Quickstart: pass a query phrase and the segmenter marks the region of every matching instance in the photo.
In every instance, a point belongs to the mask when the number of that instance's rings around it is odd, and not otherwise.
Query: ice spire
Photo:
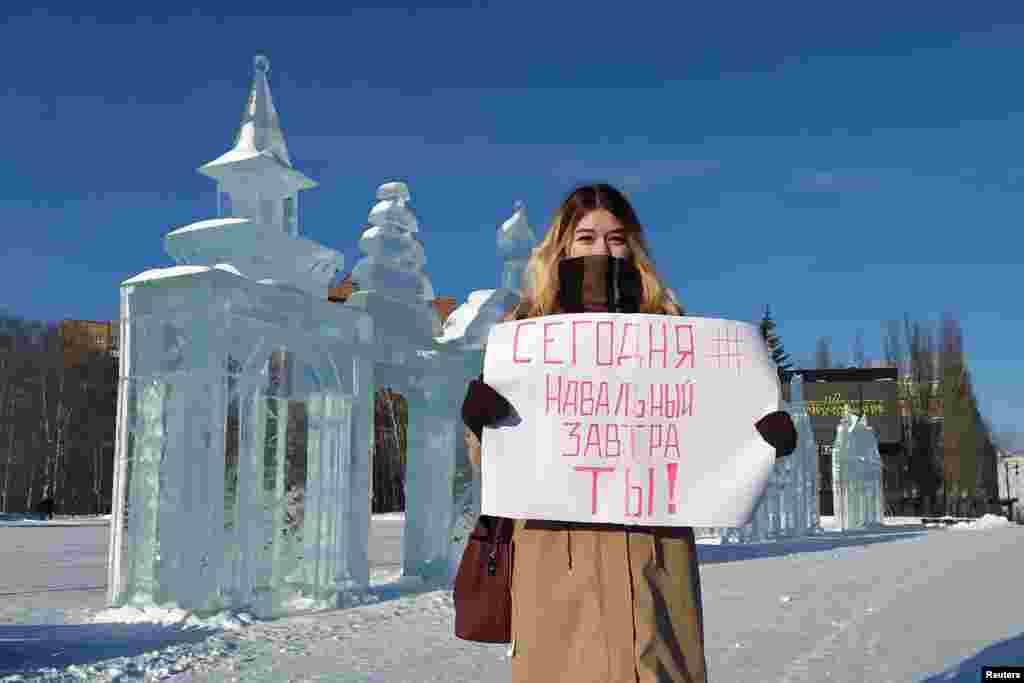
[[[288,167],[292,166],[280,124],[279,116],[273,103],[268,80],[270,65],[269,58],[258,54],[254,59],[253,84],[241,119],[239,131],[235,138],[235,147],[244,144],[257,150],[268,152]]]
[[[514,214],[499,227],[496,240],[498,252],[503,261],[503,269],[500,287],[514,291],[521,292],[524,282],[525,269],[532,250],[537,240],[527,220],[525,203],[518,199],[514,204]]]
[[[268,85],[269,59],[259,54],[254,61],[254,80],[233,149],[199,168],[200,172],[218,182],[218,218],[197,222],[170,232],[165,238],[165,250],[179,264],[221,268],[264,284],[295,287],[318,298],[326,298],[329,282],[343,265],[342,254],[299,236],[298,191],[317,186],[313,181],[292,167]]]
[[[318,184],[293,168],[268,83],[269,61],[263,54],[254,57],[254,71],[253,82],[233,148],[216,159],[200,167],[200,172],[218,181],[219,214],[221,218],[240,217],[275,226],[292,236],[298,236],[298,217],[297,192],[314,187]]]

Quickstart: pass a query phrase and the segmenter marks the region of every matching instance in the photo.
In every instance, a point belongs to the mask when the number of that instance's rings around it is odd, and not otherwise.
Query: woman
[[[690,527],[655,527],[517,520],[513,540],[511,676],[516,683],[536,682],[629,683],[706,683],[701,593],[694,533]],[[634,210],[622,194],[606,184],[580,186],[565,198],[541,244],[535,249],[528,266],[529,287],[522,303],[507,319],[586,311],[681,315],[682,311],[659,279]],[[479,471],[479,437],[482,425],[493,425],[509,413],[508,403],[486,384],[473,380],[463,408],[475,470]]]

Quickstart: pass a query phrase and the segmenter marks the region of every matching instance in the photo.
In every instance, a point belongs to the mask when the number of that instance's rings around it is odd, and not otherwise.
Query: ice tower
[[[405,480],[406,518],[403,539],[403,573],[433,580],[449,578],[452,490],[457,444],[461,442],[459,410],[468,378],[464,350],[438,343],[441,324],[430,300],[434,298],[433,286],[424,270],[426,259],[424,247],[417,237],[420,225],[410,205],[410,189],[402,182],[388,182],[377,188],[376,203],[369,212],[369,223],[360,240],[360,249],[365,255],[352,271],[353,291],[343,306],[367,311],[374,319],[374,339],[377,351],[374,375],[378,386],[391,388],[405,398],[408,406],[407,453]]]
[[[513,208],[513,214],[496,229],[496,246],[501,265],[497,289],[478,290],[470,292],[467,301],[450,314],[444,324],[442,334],[438,341],[447,347],[459,350],[463,355],[464,371],[469,378],[479,375],[483,365],[483,347],[492,326],[496,324],[520,302],[526,284],[526,265],[537,240],[528,222],[524,201],[515,201]],[[479,513],[481,500],[480,477],[471,477],[465,444],[462,438],[458,438],[456,461],[465,474],[464,480],[470,482],[463,491],[457,493],[452,519],[452,551],[450,556],[451,570],[455,570],[472,527],[471,520]]]
[[[199,172],[217,181],[218,218],[192,224],[169,233],[165,238],[165,250],[178,264],[211,266],[227,262],[241,275],[260,282],[296,288],[319,298],[326,298],[329,282],[343,266],[343,258],[338,252],[299,236],[298,192],[317,186],[315,182],[292,166],[268,83],[269,61],[261,55],[254,59],[253,84],[232,149],[199,168]]]
[[[481,350],[492,326],[498,323],[504,315],[512,311],[519,302],[528,286],[526,268],[529,257],[537,241],[533,231],[528,222],[525,204],[521,201],[515,201],[513,215],[497,228],[496,239],[497,252],[502,264],[498,289],[475,290],[468,295],[467,302],[456,309],[445,322],[440,341],[468,350]],[[479,361],[482,368],[482,354]]]
[[[876,433],[868,424],[865,417],[852,414],[847,404],[845,414],[837,428],[837,433],[833,448],[833,487],[835,499],[835,517],[837,527],[842,530],[863,528],[882,523],[884,512],[884,500],[882,480],[882,465]]]
[[[149,270],[121,283],[121,346],[108,583],[110,604],[168,605],[197,610],[247,607],[264,616],[318,604],[331,606],[343,590],[369,585],[368,545],[375,347],[373,320],[363,312],[326,302],[327,283],[343,262],[339,252],[298,236],[297,193],[315,184],[292,167],[267,84],[268,60],[256,57],[253,87],[233,149],[199,170],[218,181],[220,217],[179,228],[165,236],[165,248],[179,265]]]

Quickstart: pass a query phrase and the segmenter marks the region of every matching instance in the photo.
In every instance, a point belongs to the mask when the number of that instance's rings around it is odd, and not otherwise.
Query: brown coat
[[[693,528],[663,528],[517,520],[513,540],[512,619],[512,678],[514,683],[706,683],[702,606],[698,564]],[[470,456],[479,472],[479,442],[469,433]]]
[[[706,683],[706,674],[699,575],[693,528],[643,528],[518,520],[513,538],[512,627],[512,678],[515,683],[550,681],[598,683]]]

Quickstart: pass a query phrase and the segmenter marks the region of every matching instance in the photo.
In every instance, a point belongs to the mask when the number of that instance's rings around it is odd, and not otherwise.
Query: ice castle
[[[327,301],[328,285],[344,265],[339,252],[300,236],[298,194],[316,184],[292,165],[268,83],[269,60],[256,56],[250,94],[232,148],[198,170],[218,183],[218,217],[172,230],[163,241],[176,266],[147,270],[121,284],[121,355],[108,585],[110,604],[169,604],[200,611],[246,606],[260,615],[335,603],[341,593],[368,587],[374,386],[385,383],[405,395],[409,408],[404,573],[429,578],[445,576],[449,568],[453,476],[461,427],[457,411],[469,376],[478,372],[461,335],[444,333],[429,300],[433,295],[408,186],[396,181],[379,188],[360,246],[365,256],[353,270],[358,289],[342,306]]]
[[[245,606],[264,616],[335,603],[346,592],[367,589],[370,579],[368,551],[374,426],[374,387],[389,385],[406,398],[409,408],[403,572],[430,579],[450,578],[462,547],[452,532],[479,504],[479,484],[461,493],[453,513],[452,482],[457,464],[465,458],[459,409],[467,381],[481,372],[487,332],[520,301],[527,259],[537,240],[521,201],[494,235],[502,266],[496,289],[477,290],[442,323],[429,302],[434,295],[411,193],[405,182],[381,184],[358,245],[364,256],[351,271],[355,290],[342,306],[327,301],[328,286],[345,264],[339,251],[300,236],[299,193],[317,185],[292,164],[269,86],[270,60],[256,56],[251,90],[231,149],[198,169],[217,184],[217,217],[171,230],[163,246],[176,265],[147,270],[121,283],[121,348],[108,587],[111,605],[167,605],[203,611]],[[776,473],[751,525],[742,530],[722,530],[739,540],[756,540],[781,533],[803,533],[817,528],[817,461],[808,415],[796,386],[789,406],[801,434],[799,451],[776,465]],[[842,435],[854,460],[837,458],[837,481],[847,482],[850,524],[875,520],[874,461],[856,464],[871,435],[856,421]]]

